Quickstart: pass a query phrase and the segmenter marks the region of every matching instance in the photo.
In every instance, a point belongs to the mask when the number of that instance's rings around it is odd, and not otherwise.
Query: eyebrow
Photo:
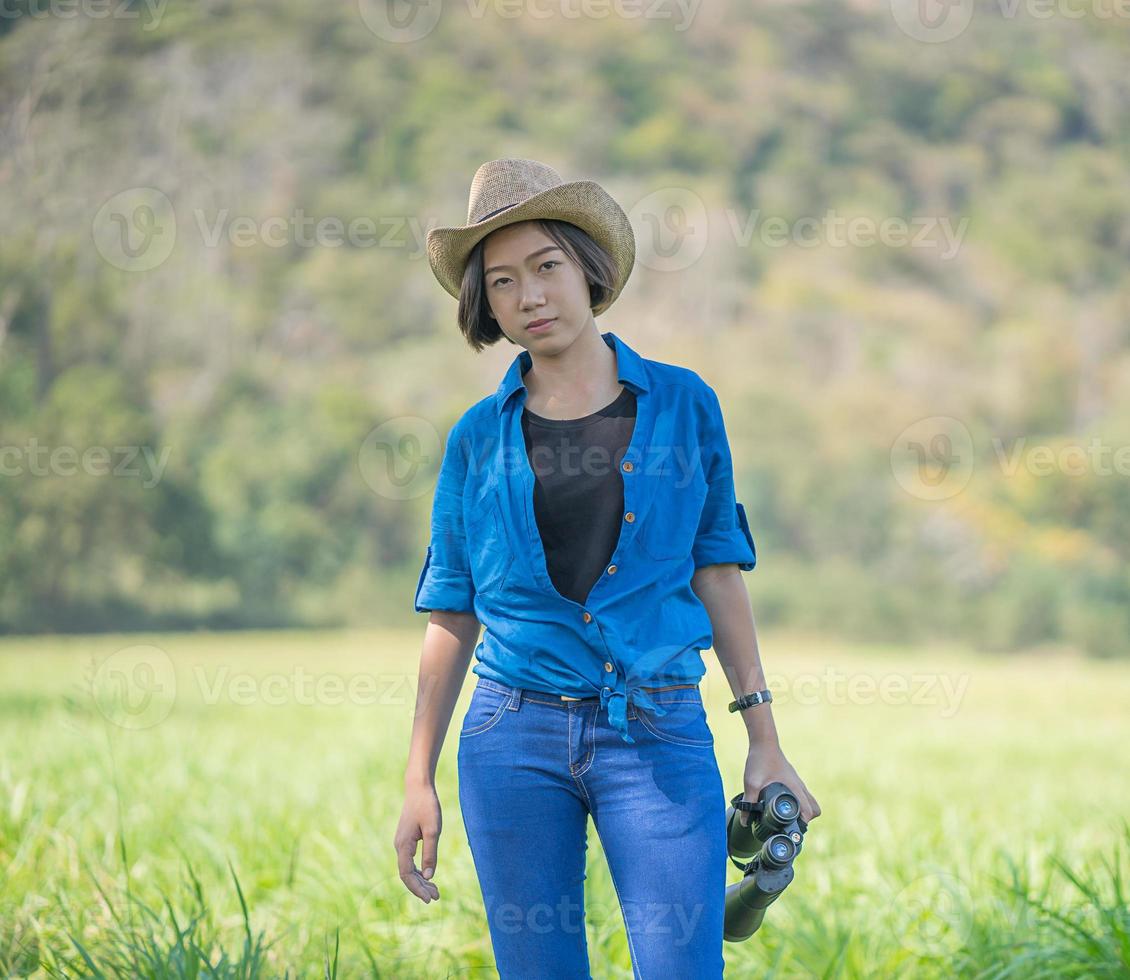
[[[527,263],[530,259],[549,251],[560,250],[558,245],[548,245],[529,254],[526,258]],[[496,265],[484,270],[484,276],[494,271],[508,269],[512,267],[503,265]]]

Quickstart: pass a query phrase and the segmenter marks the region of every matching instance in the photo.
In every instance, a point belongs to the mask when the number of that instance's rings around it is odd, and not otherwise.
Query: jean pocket
[[[469,737],[482,734],[494,728],[505,715],[512,696],[489,688],[475,686],[470,703],[464,716],[459,738]]]
[[[640,706],[636,705],[636,714],[643,727],[657,739],[673,744],[697,747],[712,747],[715,741],[709,727],[701,696],[689,691],[680,693],[682,697],[661,700],[657,695],[651,695],[652,700],[667,712],[661,717]]]

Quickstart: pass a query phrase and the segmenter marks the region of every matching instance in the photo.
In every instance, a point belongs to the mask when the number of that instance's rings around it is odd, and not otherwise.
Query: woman
[[[395,840],[402,881],[425,903],[440,897],[433,879],[442,817],[434,783],[437,759],[473,653],[478,680],[458,738],[459,801],[486,910],[497,968],[502,977],[589,977],[582,902],[588,817],[592,815],[620,902],[636,976],[721,977],[726,856],[724,791],[698,684],[705,671],[700,651],[713,646],[736,697],[766,691],[748,596],[740,575],[757,561],[743,506],[735,501],[731,458],[717,396],[695,371],[643,358],[613,332],[599,333],[594,318],[616,300],[632,269],[636,249],[629,220],[614,200],[593,181],[563,182],[555,171],[537,161],[504,159],[482,165],[472,182],[466,227],[435,229],[428,237],[429,264],[445,289],[459,299],[458,324],[476,351],[504,337],[521,348],[496,391],[467,410],[448,435],[433,505],[430,539],[414,606],[430,613],[420,666],[419,695],[405,780],[405,803]],[[801,802],[801,816],[810,822],[821,810],[781,751],[768,703],[742,708],[750,746],[743,779],[746,800],[774,779],[787,783]],[[423,840],[422,874],[415,865],[416,843]]]

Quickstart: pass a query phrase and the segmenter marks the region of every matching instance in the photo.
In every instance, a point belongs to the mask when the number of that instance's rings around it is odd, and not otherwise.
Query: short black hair
[[[533,219],[543,232],[575,261],[584,274],[590,290],[590,309],[602,303],[612,294],[618,271],[616,263],[610,254],[582,229],[568,222],[555,219]],[[484,283],[484,239],[476,243],[469,256],[464,272],[459,296],[458,319],[460,330],[471,347],[477,352],[505,337],[498,324],[491,316]]]

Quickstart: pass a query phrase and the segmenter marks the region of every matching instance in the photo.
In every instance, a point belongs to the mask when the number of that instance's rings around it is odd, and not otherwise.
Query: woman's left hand
[[[808,823],[821,814],[821,808],[779,748],[765,750],[754,746],[749,751],[744,773],[744,786],[743,799],[750,802],[756,802],[763,787],[775,781],[785,784],[797,798],[800,805],[800,816]],[[739,819],[744,827],[749,824],[750,815],[748,811],[739,811]]]

